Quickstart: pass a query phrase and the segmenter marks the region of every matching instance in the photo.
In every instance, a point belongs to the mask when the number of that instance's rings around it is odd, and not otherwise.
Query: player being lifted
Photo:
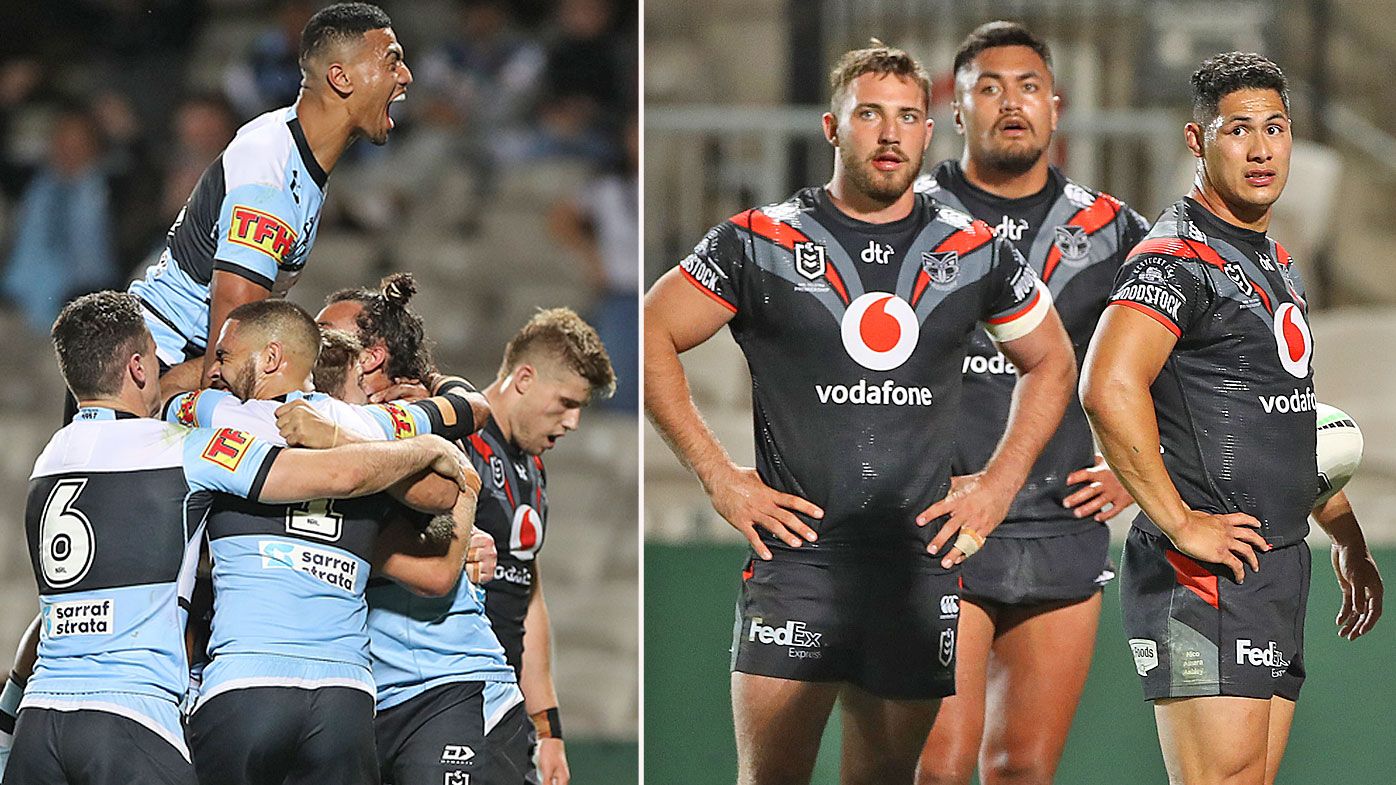
[[[928,78],[911,56],[875,41],[873,47],[844,54],[831,75],[831,104],[822,126],[835,155],[833,177],[826,186],[803,189],[781,204],[745,211],[712,229],[688,257],[655,284],[646,301],[646,407],[658,430],[701,481],[717,512],[749,539],[755,554],[744,570],[734,635],[731,685],[740,783],[807,783],[823,728],[837,697],[843,708],[842,780],[846,783],[910,782],[941,698],[953,693],[959,566],[997,526],[1062,416],[1076,371],[1070,345],[1047,290],[1006,239],[995,239],[988,226],[911,189],[931,134]],[[706,426],[692,401],[678,354],[706,340],[728,324],[752,371],[758,468],[738,467]],[[951,482],[954,436],[960,421],[961,370],[970,336],[982,326],[1021,372],[1005,434],[982,472]]]
[[[1122,609],[1131,652],[1154,712],[1169,781],[1189,785],[1273,783],[1285,748],[1304,674],[1303,629],[1310,574],[1310,552],[1304,541],[1310,513],[1333,539],[1333,564],[1344,594],[1338,633],[1352,639],[1369,631],[1381,614],[1382,583],[1351,507],[1342,492],[1318,509],[1312,351],[1303,283],[1287,252],[1265,234],[1288,176],[1292,141],[1286,78],[1275,64],[1258,54],[1226,53],[1206,60],[1192,78],[1193,115],[1183,135],[1198,164],[1192,192],[1165,211],[1122,269],[1085,361],[1080,396],[1104,455],[1142,509],[1128,534],[1122,566]]]
[[[358,500],[288,507],[237,501],[214,504],[208,524],[215,601],[209,659],[189,726],[195,766],[202,783],[377,782],[373,746],[373,680],[370,670],[364,594],[371,567],[426,595],[450,593],[459,578],[473,519],[477,487],[456,496],[455,487],[430,478],[394,492],[416,507],[453,514],[455,529],[445,548],[421,541],[419,520],[383,493]],[[217,389],[183,393],[166,403],[165,419],[191,426],[235,427],[274,444],[281,442],[277,412],[285,400],[321,410],[334,421],[341,445],[352,438],[391,439],[432,432],[454,440],[474,431],[471,401],[455,391],[406,405],[352,406],[319,392],[305,393],[320,348],[320,330],[308,314],[292,303],[268,299],[237,307],[222,328],[210,377]]]
[[[3,782],[27,785],[148,782],[193,785],[195,780],[178,706],[189,680],[184,638],[185,607],[207,511],[219,492],[266,503],[288,503],[316,498],[345,498],[375,493],[428,468],[467,488],[468,465],[456,449],[438,437],[349,446],[327,451],[284,449],[233,429],[184,428],[151,419],[161,403],[156,348],[134,296],[103,292],[79,298],[65,307],[53,329],[54,342],[64,380],[81,405],[78,418],[55,435],[37,461],[30,485],[25,527],[39,590],[43,633],[36,666],[20,712],[13,754]]]
[[[968,785],[978,760],[982,783],[1051,783],[1090,667],[1101,604],[1101,585],[1114,574],[1108,557],[1109,531],[1103,523],[1131,503],[1127,493],[1095,453],[1088,422],[1074,396],[1062,421],[984,551],[965,564],[957,642],[956,695],[944,701],[921,760],[918,783]],[[1109,195],[1084,188],[1050,165],[1047,153],[1056,126],[1058,101],[1050,52],[1043,41],[1018,23],[992,22],[975,29],[961,45],[954,60],[956,125],[966,142],[961,159],[941,162],[924,181],[930,196],[987,223],[1022,254],[1048,288],[1078,357],[1082,359],[1124,257],[1148,228],[1140,216]],[[1001,437],[1009,415],[1016,374],[984,330],[973,335],[964,367],[964,398],[954,471],[964,475],[982,468]]]
[[[242,127],[220,157],[205,171],[170,230],[165,249],[158,262],[129,288],[140,300],[157,343],[166,394],[200,388],[214,355],[209,326],[219,327],[232,309],[246,302],[285,295],[303,271],[315,239],[329,174],[353,140],[363,136],[378,146],[386,143],[393,124],[388,105],[403,98],[412,78],[388,17],[380,8],[364,3],[337,3],[314,13],[302,32],[299,59],[304,81],[296,104],[263,114]]]

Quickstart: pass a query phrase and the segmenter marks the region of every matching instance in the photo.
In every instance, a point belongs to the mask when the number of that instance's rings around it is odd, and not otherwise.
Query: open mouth
[[[1275,180],[1276,174],[1274,170],[1264,169],[1253,169],[1246,172],[1245,178],[1248,183],[1255,187],[1265,187],[1271,185]]]
[[[389,100],[384,109],[387,127],[391,130],[395,124],[390,111],[391,105],[406,100],[406,92],[405,90]]]
[[[1000,134],[1013,138],[1018,138],[1026,135],[1031,131],[1029,126],[1023,119],[1010,117],[1003,120],[997,125],[997,129]]]
[[[873,157],[872,161],[875,168],[884,172],[889,172],[894,171],[906,162],[906,157],[894,150],[888,150],[879,153]]]

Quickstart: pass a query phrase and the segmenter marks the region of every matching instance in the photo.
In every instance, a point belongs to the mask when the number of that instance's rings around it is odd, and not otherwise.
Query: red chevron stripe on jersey
[[[1183,258],[1196,259],[1223,270],[1227,263],[1211,246],[1185,238],[1152,238],[1141,242],[1131,251],[1130,256],[1149,254],[1167,255]],[[1268,296],[1262,287],[1247,276],[1252,288],[1259,297],[1268,313],[1273,313],[1274,309]]]
[[[756,209],[748,209],[731,217],[729,221],[740,227],[746,228],[754,234],[770,241],[779,247],[793,252],[796,242],[811,242],[808,236],[788,224],[773,219]],[[846,287],[838,273],[831,265],[826,265],[824,277],[846,306],[850,301]]]
[[[953,251],[962,257],[966,256],[991,242],[994,236],[991,228],[981,220],[974,220],[969,228],[956,231],[944,239],[935,249],[936,253]],[[918,304],[920,299],[930,282],[928,274],[923,269],[918,272],[910,303],[913,308]]]
[[[485,459],[486,463],[493,470],[496,457],[493,450],[485,440],[477,433],[470,436],[469,440],[473,448]],[[503,484],[508,499],[511,507],[516,505],[507,477],[505,476]]]
[[[1089,237],[1115,220],[1123,206],[1121,202],[1108,194],[1100,193],[1089,207],[1080,210],[1068,220],[1066,224],[1082,228]],[[1042,281],[1047,282],[1060,263],[1061,252],[1057,244],[1053,242],[1043,266]]]

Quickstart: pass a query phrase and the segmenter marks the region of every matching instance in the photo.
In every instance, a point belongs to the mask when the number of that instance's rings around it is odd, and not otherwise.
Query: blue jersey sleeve
[[[399,402],[366,406],[361,408],[378,425],[386,439],[401,439],[428,433],[439,435],[449,440],[462,439],[475,431],[474,414],[469,401],[465,396],[472,388],[458,386],[440,395],[408,403]]]
[[[416,403],[393,402],[365,406],[361,408],[378,425],[386,439],[403,439],[434,432],[431,420],[423,405]]]
[[[166,402],[163,413],[163,419],[167,422],[193,428],[215,426],[214,411],[221,403],[234,399],[233,395],[226,390],[204,389],[181,393],[173,397]]]
[[[254,500],[258,499],[269,472],[281,448],[242,431],[231,429],[196,428],[185,434],[183,466],[188,484],[196,490],[218,491]]]
[[[250,183],[233,188],[225,197],[220,213],[218,238],[213,269],[232,272],[271,290],[277,278],[278,266],[293,254],[296,248],[297,234],[295,217],[297,213],[292,196],[286,188],[280,188],[261,183]]]

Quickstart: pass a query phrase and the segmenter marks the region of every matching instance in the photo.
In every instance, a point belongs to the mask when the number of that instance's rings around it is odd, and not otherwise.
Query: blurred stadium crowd
[[[550,575],[559,689],[578,734],[633,740],[638,709],[636,610],[636,438],[638,200],[636,194],[638,79],[637,7],[612,0],[383,0],[415,78],[405,102],[392,107],[397,130],[386,147],[356,144],[333,173],[318,243],[292,299],[315,312],[326,294],[341,287],[374,286],[387,271],[410,270],[421,286],[412,307],[424,317],[439,366],[483,384],[493,378],[505,341],[539,307],[571,305],[598,327],[621,379],[618,394],[584,417],[584,427],[550,461],[555,511]],[[0,428],[11,447],[0,471],[0,526],[20,533],[23,488],[35,455],[60,422],[62,384],[47,344],[47,330],[64,302],[83,292],[124,286],[157,258],[166,233],[200,175],[244,123],[263,112],[295,102],[301,78],[296,58],[300,29],[323,2],[288,0],[63,0],[6,7],[7,44],[0,58],[0,334],[15,350],[0,366]],[[0,646],[8,648],[33,612],[33,583],[21,536],[0,538]]]

